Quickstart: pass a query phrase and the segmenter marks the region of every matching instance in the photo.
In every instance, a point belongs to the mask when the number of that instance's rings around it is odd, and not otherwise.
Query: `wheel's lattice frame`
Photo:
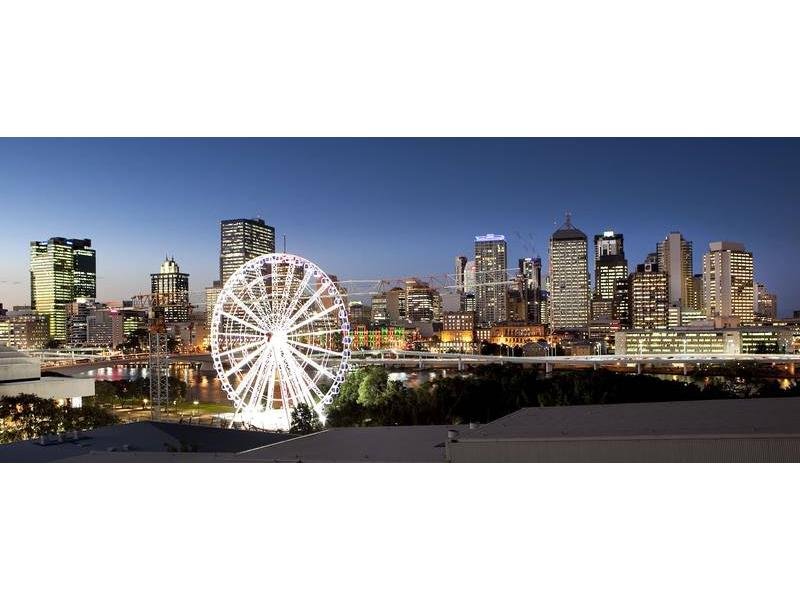
[[[212,359],[222,386],[236,409],[232,421],[270,429],[289,429],[292,409],[302,403],[312,408],[324,423],[324,406],[332,402],[346,374],[351,340],[347,310],[336,283],[314,263],[296,255],[279,253],[260,256],[244,264],[226,282],[214,306],[210,336]]]

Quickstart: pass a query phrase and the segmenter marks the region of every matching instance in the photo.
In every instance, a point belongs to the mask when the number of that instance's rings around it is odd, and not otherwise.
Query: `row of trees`
[[[149,397],[150,378],[138,378],[131,381],[95,381],[95,399],[99,404],[112,406],[140,400]],[[182,400],[186,398],[187,388],[186,384],[183,380],[169,375],[169,395],[172,400]]]
[[[452,424],[491,421],[524,407],[671,401],[742,397],[741,386],[737,380],[708,382],[704,385],[663,379],[646,375],[630,375],[603,370],[559,372],[548,378],[540,372],[517,365],[488,365],[478,367],[465,377],[456,376],[438,379],[410,388],[398,382],[388,380],[388,371],[382,366],[371,366],[359,369],[349,374],[333,403],[328,407],[327,425],[331,427],[356,426]],[[800,395],[800,387],[781,388],[775,380],[763,380],[750,391],[752,396],[771,397],[787,395]]]
[[[119,421],[114,414],[93,404],[86,404],[79,408],[72,408],[69,404],[59,405],[55,400],[42,398],[27,393],[12,397],[0,397],[0,443],[7,443],[37,438],[43,435],[57,434],[74,430],[85,430],[114,424]]]

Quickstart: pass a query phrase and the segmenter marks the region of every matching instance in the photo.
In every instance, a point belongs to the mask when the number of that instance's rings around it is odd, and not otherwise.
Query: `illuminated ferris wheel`
[[[265,429],[289,429],[292,409],[304,403],[316,412],[324,423],[324,407],[333,400],[346,373],[351,340],[346,308],[335,282],[315,264],[299,256],[281,253],[260,256],[244,264],[226,282],[214,306],[210,336],[212,359],[223,388],[236,407],[231,423],[239,422]]]

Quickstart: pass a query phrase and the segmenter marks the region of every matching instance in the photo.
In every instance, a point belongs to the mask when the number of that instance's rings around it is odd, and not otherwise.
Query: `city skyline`
[[[261,217],[274,228],[278,251],[286,234],[289,251],[308,256],[342,278],[403,278],[452,272],[453,257],[462,254],[470,258],[474,236],[493,232],[507,237],[509,267],[522,257],[541,255],[545,273],[549,265],[548,241],[568,210],[576,226],[591,236],[611,229],[623,234],[631,270],[671,231],[680,231],[694,246],[693,273],[702,272],[701,260],[711,241],[729,240],[743,243],[755,256],[755,279],[777,294],[781,316],[800,307],[800,284],[781,267],[797,255],[790,218],[793,198],[800,187],[796,166],[798,143],[792,140],[493,140],[330,139],[322,140],[3,140],[0,144],[0,194],[4,215],[15,224],[0,243],[5,259],[0,267],[0,301],[7,306],[30,303],[28,249],[30,241],[57,236],[92,239],[97,253],[97,295],[100,300],[124,298],[147,291],[149,272],[169,252],[191,276],[193,299],[218,277],[220,220]],[[627,175],[606,173],[603,169],[627,159]],[[560,160],[572,165],[573,175],[563,165],[553,174],[546,170]],[[737,210],[736,203],[749,202],[749,211]]]

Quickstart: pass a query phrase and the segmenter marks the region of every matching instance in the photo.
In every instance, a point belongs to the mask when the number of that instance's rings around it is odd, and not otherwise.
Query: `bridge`
[[[603,368],[641,373],[648,368],[678,370],[686,374],[693,368],[706,365],[723,366],[768,366],[785,370],[789,376],[794,376],[800,360],[800,354],[649,354],[570,356],[535,356],[523,357],[488,355],[438,353],[396,350],[365,350],[352,352],[350,363],[356,366],[376,364],[390,367],[420,369],[449,369],[462,370],[467,367],[490,364],[518,364],[541,368],[550,373],[557,369],[598,369]],[[50,351],[41,358],[43,367],[65,373],[76,373],[93,369],[128,364],[142,364],[148,361],[148,353],[128,354],[114,353],[114,355]],[[169,363],[185,363],[198,364],[202,370],[214,371],[210,353],[176,354],[168,357]]]

